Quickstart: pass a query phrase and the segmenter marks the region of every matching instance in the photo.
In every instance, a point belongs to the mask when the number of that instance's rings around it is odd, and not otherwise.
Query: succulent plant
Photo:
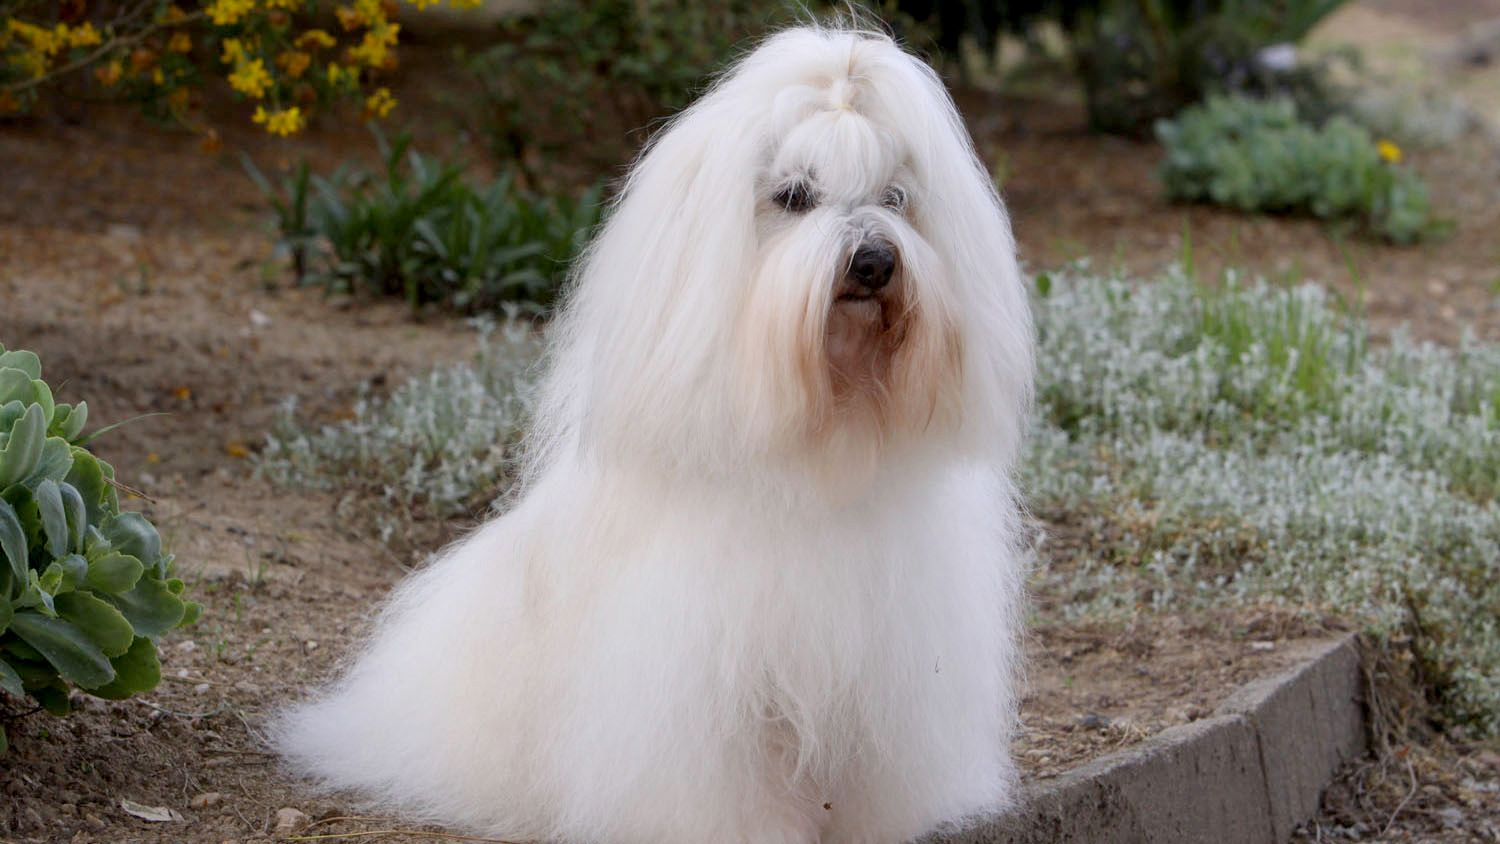
[[[197,620],[202,606],[182,598],[183,581],[172,577],[173,555],[164,553],[157,529],[141,513],[121,511],[112,466],[86,449],[87,403],[56,403],[34,352],[0,348],[0,696],[30,697],[54,716],[68,713],[72,688],[106,699],[122,699],[153,688],[161,679],[155,641],[168,631]],[[0,753],[8,744],[0,729]]]

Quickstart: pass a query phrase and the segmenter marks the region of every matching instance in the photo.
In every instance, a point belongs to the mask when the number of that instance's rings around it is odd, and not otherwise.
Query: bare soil
[[[332,421],[347,413],[355,395],[471,353],[474,335],[458,318],[292,288],[271,253],[257,193],[230,153],[202,153],[196,139],[159,130],[123,113],[99,108],[0,128],[0,344],[37,350],[61,400],[87,399],[98,424],[156,413],[104,437],[97,448],[143,496],[130,502],[160,524],[206,611],[198,625],[163,642],[164,683],[149,695],[116,704],[79,696],[75,715],[60,720],[4,703],[12,748],[0,771],[0,838],[25,842],[250,841],[403,827],[390,819],[329,820],[360,813],[349,801],[316,796],[280,773],[257,733],[267,714],[331,673],[411,559],[380,545],[338,514],[338,495],[278,489],[253,476],[253,458],[285,397],[297,395],[304,415]],[[1025,261],[1040,267],[1085,255],[1147,273],[1178,257],[1189,234],[1199,267],[1243,266],[1282,278],[1318,279],[1364,302],[1380,328],[1409,322],[1417,336],[1451,343],[1465,328],[1500,340],[1500,153],[1481,135],[1412,157],[1458,225],[1446,242],[1407,249],[1373,243],[1313,223],[1167,205],[1153,180],[1154,147],[1087,134],[1081,110],[1063,103],[972,94],[961,99],[985,154],[1007,172],[1004,186]],[[1050,616],[1044,597],[1028,645],[1028,684],[1015,751],[1030,778],[1043,778],[1172,726],[1204,717],[1239,684],[1285,666],[1298,641],[1339,627],[1257,610],[1193,618],[1142,615],[1129,625],[1069,626]],[[1478,840],[1500,815],[1495,751],[1481,744],[1439,754],[1417,803],[1355,769],[1308,834],[1375,840]],[[359,131],[328,129],[279,145],[228,123],[225,142],[274,171],[306,155],[318,163],[372,159],[372,143]],[[466,140],[435,118],[418,140],[463,150]],[[126,813],[122,801],[174,811],[178,819],[150,823]],[[1356,811],[1395,819],[1357,833]],[[434,547],[469,525],[433,525]],[[305,815],[277,828],[284,808]],[[1428,838],[1434,828],[1470,838]],[[407,833],[372,840],[420,840]]]

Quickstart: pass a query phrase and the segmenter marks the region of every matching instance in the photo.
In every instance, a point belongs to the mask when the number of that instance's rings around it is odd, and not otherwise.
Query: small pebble
[[[1107,728],[1110,724],[1109,719],[1096,713],[1091,713],[1082,717],[1078,722],[1078,727],[1083,729],[1098,730]]]
[[[196,809],[208,808],[219,804],[222,800],[222,794],[218,792],[205,792],[194,796],[190,801],[190,807]]]
[[[1274,650],[1275,646],[1275,643],[1270,641],[1253,641],[1249,643],[1249,647],[1252,651],[1265,652]]]
[[[286,807],[277,810],[276,815],[275,832],[280,833],[288,833],[296,831],[308,823],[309,819],[307,815],[296,808]]]
[[[210,684],[206,683],[201,683],[193,686],[193,691],[198,694],[207,693],[210,689]]]

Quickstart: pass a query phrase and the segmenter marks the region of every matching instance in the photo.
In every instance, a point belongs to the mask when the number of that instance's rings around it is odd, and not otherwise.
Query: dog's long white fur
[[[1008,220],[937,75],[878,33],[802,26],[771,37],[665,128],[636,164],[614,210],[581,265],[557,325],[521,491],[510,508],[409,580],[383,611],[371,640],[338,682],[273,723],[275,743],[297,771],[421,818],[519,841],[616,842],[896,842],[1002,808],[1016,788],[1007,748],[1014,723],[1021,579],[1016,500],[1008,476],[1026,416],[1032,372],[1031,329]],[[862,403],[840,396],[821,357],[835,287],[854,245],[876,235],[896,246],[907,324],[887,379]],[[800,174],[817,184],[819,207],[793,216],[769,201],[781,180]],[[905,211],[880,206],[882,191],[895,182],[911,197]]]

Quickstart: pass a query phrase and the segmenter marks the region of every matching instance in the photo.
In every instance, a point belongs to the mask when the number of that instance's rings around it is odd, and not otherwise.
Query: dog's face
[[[950,99],[932,70],[882,36],[808,27],[781,33],[760,46],[658,135],[632,170],[619,203],[589,253],[567,307],[542,416],[554,420],[558,439],[576,428],[584,445],[627,459],[738,470],[779,453],[796,465],[814,456],[836,465],[842,454],[876,456],[893,442],[919,440],[966,451],[1012,452],[1025,411],[1031,368],[1029,314],[1004,213]]]
[[[793,432],[815,437],[854,429],[879,436],[949,424],[957,408],[963,363],[960,330],[950,308],[958,293],[945,265],[922,231],[928,223],[921,204],[941,201],[922,180],[899,126],[888,126],[871,80],[860,78],[858,65],[851,61],[847,77],[800,79],[775,91],[759,173],[755,177],[754,264],[748,276],[741,335],[748,340],[743,366],[765,365],[775,352],[762,341],[770,339],[795,367],[781,370],[777,402],[801,419],[787,419]]]

